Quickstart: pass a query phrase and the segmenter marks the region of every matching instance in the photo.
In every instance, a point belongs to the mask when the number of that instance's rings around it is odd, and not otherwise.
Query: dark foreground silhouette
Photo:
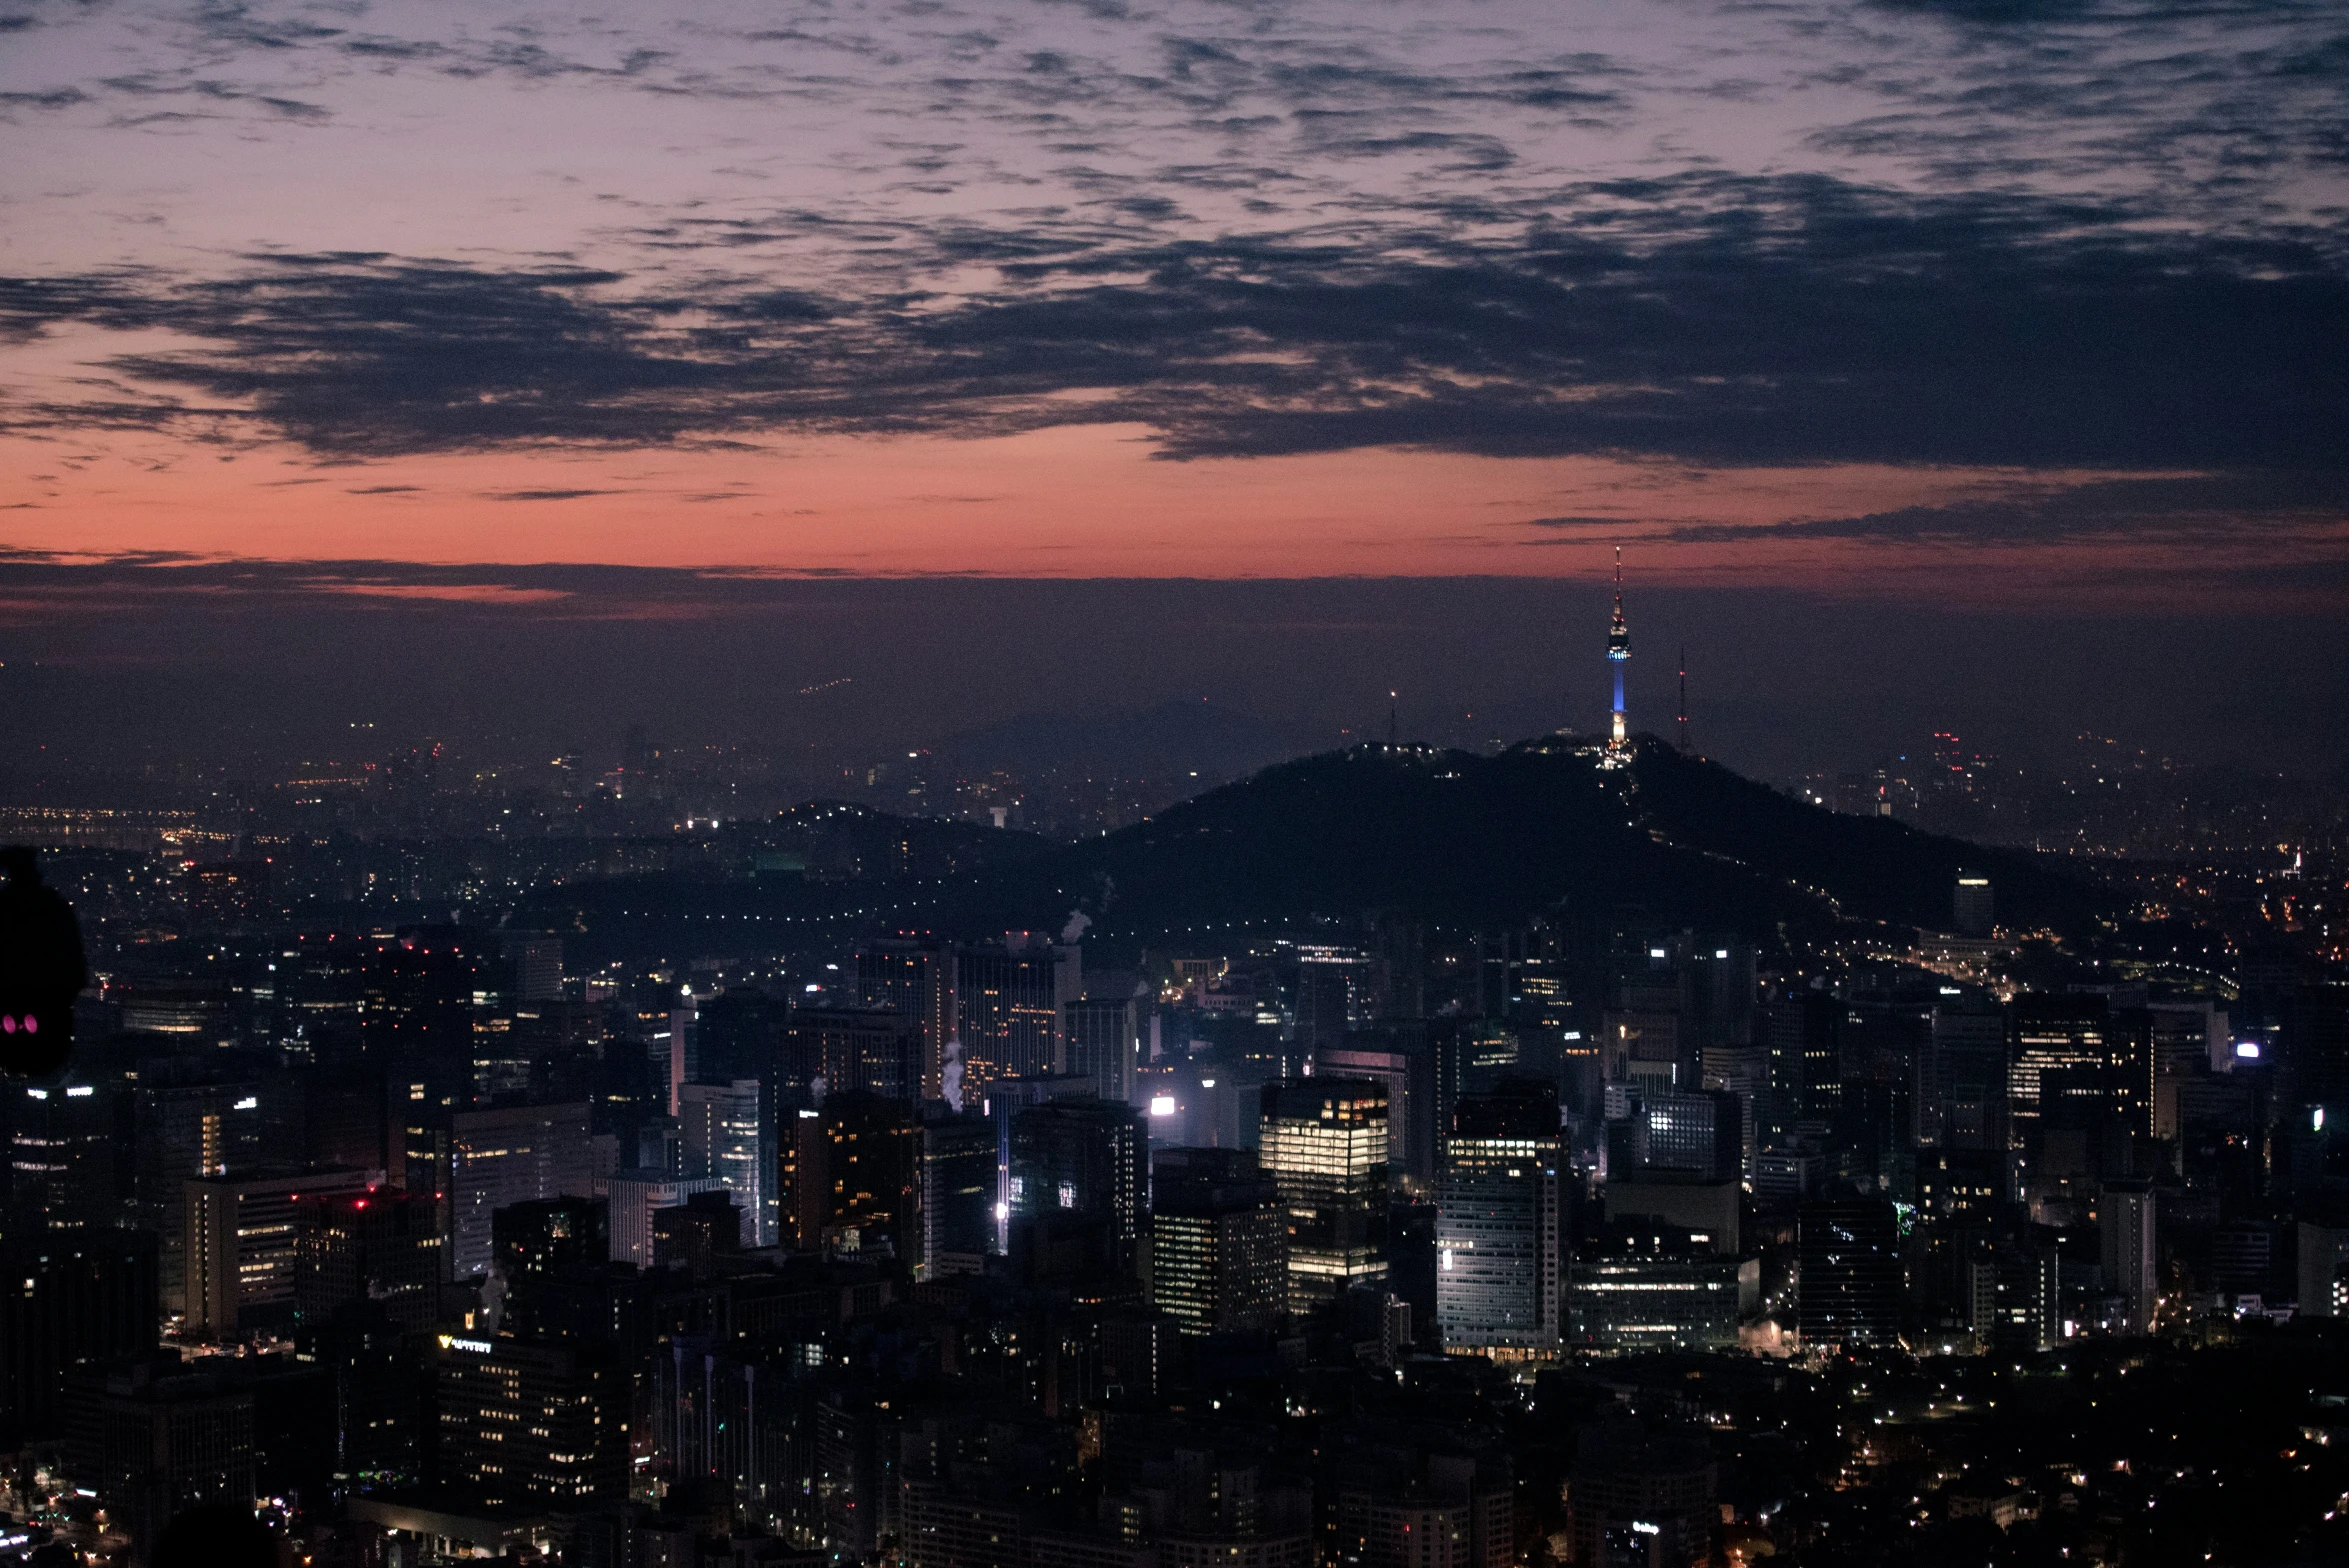
[[[275,1538],[249,1510],[238,1510],[225,1505],[203,1505],[179,1514],[158,1539],[148,1560],[151,1568],[279,1568],[280,1558]]]

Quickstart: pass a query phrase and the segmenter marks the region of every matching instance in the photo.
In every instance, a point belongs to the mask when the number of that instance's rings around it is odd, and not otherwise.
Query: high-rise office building
[[[408,1333],[396,1327],[374,1302],[362,1301],[345,1305],[324,1322],[303,1326],[300,1351],[332,1379],[336,1438],[332,1451],[334,1470],[344,1476],[380,1479],[412,1478],[416,1473],[423,1417],[417,1363]]]
[[[1576,1350],[1600,1352],[1707,1351],[1732,1349],[1738,1342],[1742,1273],[1751,1270],[1758,1295],[1759,1265],[1718,1253],[1680,1227],[1636,1221],[1610,1225],[1604,1237],[1573,1260],[1567,1292],[1567,1340]]]
[[[189,1179],[256,1167],[266,1158],[268,1121],[260,1081],[237,1074],[215,1082],[141,1082],[133,1097],[134,1217],[160,1238],[159,1271],[165,1312],[179,1312],[185,1309],[186,1280],[183,1183]]]
[[[28,1229],[73,1230],[110,1227],[124,1216],[123,1186],[118,1170],[122,1139],[117,1117],[123,1102],[117,1085],[99,1083],[86,1073],[71,1073],[64,1081],[7,1090],[18,1098],[10,1144],[10,1207],[16,1215],[11,1234]]]
[[[65,1470],[74,1482],[105,1500],[112,1525],[128,1536],[141,1561],[173,1518],[191,1507],[210,1504],[249,1509],[256,1494],[255,1394],[251,1386],[237,1386],[205,1367],[182,1367],[167,1356],[105,1367],[87,1366],[72,1376],[66,1399]]]
[[[527,1201],[590,1194],[589,1111],[585,1102],[458,1111],[451,1117],[449,1142],[450,1266],[455,1278],[464,1279],[488,1272],[493,1252],[493,1216],[496,1210]]]
[[[432,1201],[393,1190],[372,1191],[353,1189],[330,1193],[305,1191],[296,1205],[295,1319],[304,1331],[329,1320],[341,1309],[360,1300],[377,1304],[392,1328],[417,1332],[431,1326],[438,1316],[440,1286],[445,1278],[444,1239],[437,1227],[438,1208]]]
[[[1897,1218],[1892,1203],[1881,1199],[1852,1197],[1823,1199],[1802,1205],[1798,1229],[1798,1324],[1806,1344],[1887,1345],[1897,1341],[1903,1282]]]
[[[920,1198],[923,1239],[919,1267],[922,1278],[982,1273],[986,1257],[998,1250],[999,1134],[993,1119],[971,1112],[928,1117],[920,1128]]]
[[[1918,1140],[1926,1146],[1995,1153],[2003,1162],[2010,1134],[2007,1106],[2007,1029],[2004,1010],[1993,996],[1982,995],[1946,998],[1932,1011],[1926,1043],[1919,1062],[1917,1100]]]
[[[491,1507],[582,1504],[624,1499],[628,1480],[628,1377],[608,1349],[574,1342],[443,1334],[433,1358],[432,1394],[441,1481],[477,1495]]]
[[[2106,995],[2018,995],[2009,1008],[2008,1105],[2016,1139],[2029,1146],[2053,1110],[2042,1091],[2060,1084],[2065,1095],[2082,1101],[2068,1109],[2073,1116],[2090,1115],[2148,1139],[2152,1135],[2154,1066],[2150,1015],[2115,1011]]]
[[[212,1176],[191,1180],[183,1184],[186,1285],[185,1332],[198,1339],[229,1340],[249,1332],[291,1328],[295,1324],[303,1201],[341,1194],[365,1195],[372,1183],[372,1172],[346,1171]]]
[[[780,1231],[780,1198],[776,1190],[778,1159],[771,1095],[758,1080],[737,1080],[725,1085],[687,1084],[680,1091],[678,1115],[685,1175],[719,1179],[734,1195],[743,1220],[742,1247],[774,1246]]]
[[[1480,1462],[1473,1456],[1430,1453],[1422,1465],[1398,1461],[1401,1453],[1350,1466],[1335,1485],[1334,1531],[1340,1561],[1372,1568],[1509,1568],[1515,1560],[1511,1488],[1505,1462]]]
[[[507,972],[506,1001],[510,1004],[561,1001],[563,993],[563,941],[559,935],[530,932],[505,932],[499,938],[500,956]]]
[[[2349,1265],[2349,1228],[2302,1219],[2297,1226],[2296,1258],[2298,1279],[2298,1317],[2335,1317],[2343,1315],[2335,1295]]]
[[[1384,1085],[1371,1080],[1314,1077],[1266,1085],[1261,1094],[1260,1165],[1272,1178],[1288,1217],[1288,1305],[1292,1313],[1305,1314],[1356,1285],[1381,1285],[1387,1280],[1388,1096]]]
[[[2098,1210],[2102,1273],[2106,1289],[2122,1297],[2128,1332],[2141,1335],[2153,1332],[2158,1301],[2155,1200],[2148,1183],[2142,1180],[2110,1180],[2105,1183]]]
[[[493,1216],[494,1265],[511,1292],[570,1264],[602,1264],[611,1258],[610,1199],[565,1197],[521,1203],[498,1211]]]
[[[135,1356],[155,1348],[160,1315],[155,1237],[142,1231],[94,1230],[89,1232],[26,1235],[0,1244],[0,1278],[10,1282],[0,1293],[0,1443],[13,1448],[29,1439],[55,1437],[61,1432],[65,1381],[76,1368]]]
[[[803,1093],[794,1094],[787,1083],[780,1100],[792,1111],[817,1104],[827,1094],[862,1091],[905,1100],[919,1098],[924,1042],[918,1021],[913,1014],[877,1009],[825,1009],[794,1010],[785,1031],[790,1069]]]
[[[2035,1351],[2055,1348],[2063,1336],[2060,1254],[2052,1245],[2033,1245],[2011,1234],[1984,1238],[1969,1248],[1961,1263],[1964,1315],[1980,1349]]]
[[[654,1209],[650,1215],[654,1267],[659,1268],[683,1268],[696,1281],[712,1278],[718,1259],[738,1254],[748,1222],[734,1194],[723,1187],[688,1196],[682,1204]]]
[[[909,1261],[917,1256],[923,1237],[919,1208],[921,1130],[908,1103],[859,1092],[828,1096],[821,1110],[795,1114],[781,1152],[782,1243],[806,1252],[845,1246],[853,1236],[856,1251],[886,1247]]]
[[[639,1169],[617,1170],[606,1179],[611,1261],[645,1269],[654,1264],[653,1213],[659,1209],[674,1206],[695,1194],[724,1188],[724,1183],[716,1178],[682,1176],[670,1171]]]
[[[1500,1093],[1464,1097],[1456,1108],[1437,1189],[1437,1317],[1445,1349],[1514,1357],[1548,1357],[1558,1350],[1562,1308],[1563,1268],[1560,1170],[1564,1159],[1555,1086],[1537,1080],[1506,1083]]]
[[[297,934],[279,950],[275,959],[273,1001],[276,1018],[275,1035],[280,1042],[303,1052],[319,1066],[347,1065],[359,1055],[366,972],[373,958],[373,945],[361,936],[332,931]]]
[[[1952,929],[1958,934],[1971,937],[1989,937],[1995,925],[1995,903],[1993,886],[1988,876],[1962,870],[1958,875],[1952,896]]]
[[[1330,947],[1302,945],[1297,950],[1293,1008],[1297,1046],[1307,1054],[1341,1045],[1360,1015],[1367,1015],[1368,965],[1358,952]]]
[[[448,927],[417,927],[373,948],[362,974],[361,1038],[369,1057],[389,1063],[456,1069],[448,1075],[470,1083],[476,993],[480,988],[480,960],[467,933]],[[434,1100],[441,1101],[448,1084],[435,1080]]]
[[[1840,1035],[1845,1009],[1840,998],[1822,993],[1808,992],[1766,1004],[1760,1024],[1769,1054],[1771,1124],[1760,1130],[1763,1143],[1775,1145],[1799,1134],[1824,1136],[1832,1125],[1840,1101]]]
[[[1121,1278],[1136,1275],[1149,1195],[1148,1135],[1141,1114],[1124,1103],[1092,1099],[1059,1099],[1013,1111],[1009,1125],[1008,1198],[1011,1224],[1046,1215],[1089,1226],[1098,1233],[1098,1267]]]
[[[1688,1093],[1669,1092],[1641,1097],[1628,1119],[1630,1168],[1620,1173],[1627,1178],[1635,1171],[1683,1171],[1707,1181],[1737,1181],[1742,1174],[1743,1158],[1742,1108],[1736,1096],[1726,1090]],[[1610,1161],[1610,1175],[1616,1175],[1615,1163]]]
[[[1349,1035],[1338,1045],[1316,1050],[1313,1061],[1315,1076],[1374,1080],[1384,1087],[1387,1099],[1388,1157],[1408,1192],[1423,1193],[1436,1176],[1446,1124],[1440,1119],[1436,1077],[1436,1058],[1424,1020],[1391,1021]]]
[[[672,1118],[678,1114],[680,1092],[685,1084],[698,1080],[700,1073],[698,1046],[698,1003],[689,988],[680,988],[680,992],[667,1011],[665,1067],[668,1087],[667,1110]]]
[[[1154,1151],[1148,1281],[1151,1306],[1169,1316],[1186,1336],[1258,1331],[1275,1327],[1287,1311],[1287,1214],[1272,1180],[1260,1170],[1254,1151],[1219,1148],[1170,1148]]]
[[[1711,1561],[1710,1540],[1718,1519],[1715,1501],[1719,1474],[1711,1449],[1702,1437],[1676,1433],[1653,1435],[1631,1428],[1600,1427],[1581,1443],[1565,1490],[1568,1560],[1580,1568],[1697,1568]]]
[[[1039,933],[1013,932],[1001,942],[964,946],[954,950],[954,1043],[959,1049],[966,1105],[1000,1077],[1038,1077],[1056,1073],[1061,1057],[1060,1008],[1081,996],[1081,970],[1077,947],[1056,945]]]
[[[919,1037],[920,1099],[943,1099],[942,1066],[956,1029],[953,945],[909,939],[885,939],[860,946],[855,955],[856,997],[859,1007],[894,1013],[913,1021]]]
[[[1091,997],[1065,1002],[1061,1008],[1061,1024],[1064,1041],[1063,1072],[1091,1079],[1100,1099],[1124,1104],[1133,1098],[1140,1055],[1139,1012],[1135,998]]]
[[[698,1074],[704,1081],[719,1082],[755,1078],[774,1087],[792,1109],[803,1101],[788,1097],[805,1088],[804,1074],[794,1075],[785,1036],[792,1013],[786,1001],[751,988],[730,988],[697,1004],[694,1025]]]

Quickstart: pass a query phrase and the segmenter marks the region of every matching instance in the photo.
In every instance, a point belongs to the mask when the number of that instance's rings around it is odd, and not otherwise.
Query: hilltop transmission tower
[[[1624,685],[1624,665],[1629,656],[1628,630],[1623,608],[1621,547],[1617,545],[1615,553],[1615,586],[1614,605],[1609,629],[1607,655],[1613,673],[1613,701],[1610,751],[1620,754],[1627,748]]]

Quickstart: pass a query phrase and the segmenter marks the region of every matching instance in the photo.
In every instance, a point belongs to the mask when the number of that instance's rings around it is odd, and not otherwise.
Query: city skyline
[[[0,1124],[0,1568],[1758,1568],[2236,1568],[2349,1561],[2349,30],[2337,0],[736,0],[599,13],[441,0],[0,0]]]

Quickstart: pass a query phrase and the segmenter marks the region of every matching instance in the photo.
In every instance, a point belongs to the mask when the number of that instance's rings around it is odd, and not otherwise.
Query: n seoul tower
[[[1624,751],[1627,741],[1625,714],[1624,681],[1624,664],[1629,655],[1628,630],[1622,603],[1621,547],[1617,545],[1615,553],[1615,589],[1614,606],[1609,628],[1607,654],[1613,672],[1613,706],[1610,750],[1618,754]]]

